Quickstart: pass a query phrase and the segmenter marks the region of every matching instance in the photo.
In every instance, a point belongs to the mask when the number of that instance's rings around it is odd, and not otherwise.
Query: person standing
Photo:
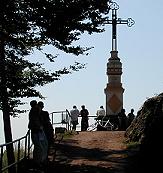
[[[39,100],[38,105],[39,106],[41,111],[40,114],[42,118],[43,122],[43,127],[48,143],[48,148],[49,150],[50,146],[52,146],[54,142],[54,130],[52,124],[51,124],[49,115],[48,111],[44,111],[43,108],[44,108],[44,104],[41,100],[40,102]]]
[[[122,110],[118,113],[119,125],[119,130],[126,130],[127,124],[127,117],[125,113],[125,109],[120,109]]]
[[[81,123],[81,131],[86,131],[89,125],[88,124],[88,120],[89,118],[88,117],[89,113],[87,109],[86,110],[85,105],[82,105],[81,108],[82,108],[80,112],[81,118],[82,116]]]
[[[32,100],[30,103],[31,108],[29,114],[29,120],[28,127],[31,131],[31,138],[34,146],[33,153],[34,168],[36,168],[37,172],[42,172],[44,168],[44,165],[46,161],[47,157],[47,141],[43,128],[42,118],[40,112],[41,112],[40,108],[39,108],[36,100]]]
[[[70,114],[71,122],[73,126],[72,125],[72,130],[76,131],[76,127],[78,123],[78,118],[80,113],[76,106],[74,104],[72,111],[71,109]]]
[[[134,113],[134,109],[131,109],[131,111],[127,116],[127,126],[128,128],[135,117]]]

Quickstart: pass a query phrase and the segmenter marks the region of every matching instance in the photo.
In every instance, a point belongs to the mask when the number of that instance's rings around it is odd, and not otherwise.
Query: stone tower
[[[111,51],[111,56],[108,60],[107,67],[107,71],[108,81],[107,85],[105,89],[106,99],[106,115],[117,115],[123,107],[123,96],[124,90],[122,86],[121,80],[122,70],[122,63],[120,62],[120,58],[118,58],[118,51]]]
[[[120,58],[118,57],[117,44],[117,24],[127,24],[130,28],[134,23],[134,19],[133,21],[130,17],[126,20],[122,20],[121,18],[117,18],[117,11],[119,8],[118,4],[116,2],[112,2],[110,7],[112,11],[112,20],[108,20],[107,19],[106,24],[112,24],[112,47],[111,56],[108,60],[107,66],[107,70],[108,82],[106,88],[104,89],[106,96],[106,115],[110,116],[112,115],[116,115],[120,112],[123,107],[123,96],[124,90],[122,86],[121,80],[122,72],[122,63],[120,62]]]

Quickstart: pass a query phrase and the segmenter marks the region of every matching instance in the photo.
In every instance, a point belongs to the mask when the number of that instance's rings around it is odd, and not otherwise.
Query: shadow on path
[[[92,173],[127,173],[128,157],[130,151],[126,150],[113,150],[105,151],[98,148],[86,149],[88,148],[83,148],[79,146],[70,145],[71,142],[72,142],[73,143],[77,142],[72,140],[69,144],[63,143],[57,145],[57,151],[55,161],[50,163],[48,173],[54,172],[65,173],[85,173],[83,172]]]

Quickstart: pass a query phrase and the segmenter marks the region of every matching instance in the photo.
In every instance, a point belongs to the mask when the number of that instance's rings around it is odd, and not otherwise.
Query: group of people
[[[86,131],[89,125],[89,121],[88,123],[89,118],[88,117],[89,113],[87,109],[86,110],[85,105],[82,105],[81,108],[82,108],[80,112],[75,104],[70,112],[70,116],[72,125],[72,129],[75,131],[76,131],[76,127],[79,123],[78,122],[78,117],[81,116],[81,131]],[[117,126],[117,130],[126,130],[126,128],[130,126],[131,123],[135,117],[134,113],[134,109],[131,109],[131,112],[127,115],[126,116],[125,109],[121,109],[121,110],[115,118],[114,122]],[[103,106],[100,106],[96,113],[97,117],[96,120],[100,120],[104,118],[106,116],[106,112]]]
[[[41,101],[37,102],[36,100],[32,100],[30,103],[31,108],[29,114],[29,120],[28,127],[31,131],[31,138],[34,146],[33,155],[34,167],[37,171],[38,172],[43,172],[46,166],[47,162],[48,152],[50,147],[53,143],[54,137],[54,130],[52,125],[50,121],[49,114],[48,112],[43,110],[44,106],[44,103]]]
[[[125,111],[126,113],[125,109],[121,109],[121,110],[118,114],[118,121],[119,119],[118,126],[118,130],[125,130],[129,127],[131,123],[134,119],[135,117],[134,113],[134,109],[131,109],[131,112],[126,115]]]
[[[70,111],[70,115],[72,126],[72,130],[76,131],[76,127],[78,124],[78,117],[81,116],[81,131],[86,131],[89,125],[88,120],[89,120],[88,115],[89,115],[89,111],[86,109],[85,105],[83,105],[81,106],[81,110],[79,111],[76,105],[74,105],[72,110]]]
[[[134,109],[131,109],[131,112],[126,115],[125,110],[126,109],[121,109],[121,111],[117,114],[119,115],[115,116],[114,122],[117,126],[117,130],[126,130],[126,128],[130,126],[131,123],[135,117],[134,113]],[[102,107],[101,105],[99,110],[97,110],[96,116],[97,114],[97,119],[101,119],[105,117],[106,115],[106,114],[105,110],[103,106]]]
[[[88,123],[89,117],[88,119],[89,112],[86,108],[85,105],[82,105],[81,107],[81,111],[79,111],[76,105],[74,105],[72,110],[70,112],[70,116],[72,125],[72,129],[75,131],[76,131],[76,127],[79,123],[78,122],[78,117],[81,116],[81,131],[86,131],[89,126],[89,121]],[[100,107],[99,111],[98,109],[96,114],[98,118],[104,117],[105,115],[105,111],[103,107],[104,106],[100,106]]]

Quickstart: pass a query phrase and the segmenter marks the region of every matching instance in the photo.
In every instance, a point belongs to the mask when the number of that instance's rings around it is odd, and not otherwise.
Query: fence
[[[71,129],[70,114],[68,110],[67,109],[64,111],[58,111],[50,113],[50,117],[52,125],[55,127],[57,127],[57,125],[60,126],[61,124],[61,126],[66,128],[67,130],[71,130]]]
[[[30,132],[29,130],[25,136],[8,143],[0,145],[0,173],[8,173],[9,171],[12,167],[16,167],[16,172],[20,172],[18,170],[20,165],[19,163],[27,159],[29,159],[31,153],[32,148],[32,144],[31,139]],[[51,117],[50,115],[51,122],[53,125],[60,124],[64,125],[67,130],[71,130],[70,120],[69,115],[70,115],[68,110],[67,109],[64,111],[59,111],[50,113]],[[13,145],[14,147],[15,162],[9,165],[7,159],[7,152],[6,147],[10,145]],[[56,121],[56,117],[58,116],[58,121]]]
[[[60,111],[52,112],[50,115],[51,122],[54,128],[55,131],[55,127],[64,127],[68,130],[71,130],[72,128],[71,120],[69,111],[67,109],[64,111]],[[90,115],[88,116],[89,120],[89,125],[91,125],[95,123],[95,118],[98,116],[96,115]],[[77,131],[81,131],[81,116],[79,116],[78,120],[79,124],[77,126]]]
[[[15,167],[18,173],[19,165],[19,163],[29,158],[31,150],[32,145],[30,137],[30,132],[29,130],[25,136],[13,141],[14,142],[5,143],[7,144],[0,145],[0,173],[4,172],[7,173],[9,172],[7,171],[13,167]],[[10,145],[13,145],[14,147],[15,162],[9,165],[8,166],[7,157],[7,152],[6,148]]]

